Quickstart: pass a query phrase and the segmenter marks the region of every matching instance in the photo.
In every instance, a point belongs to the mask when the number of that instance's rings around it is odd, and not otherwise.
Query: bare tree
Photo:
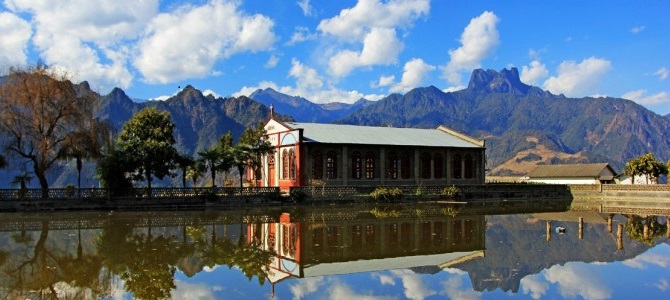
[[[0,132],[6,135],[7,150],[29,161],[32,165],[34,174],[39,181],[42,191],[42,197],[48,197],[47,171],[55,164],[62,154],[67,144],[68,137],[75,132],[83,132],[93,118],[93,106],[91,102],[98,99],[89,95],[78,95],[74,85],[68,80],[66,75],[52,70],[43,65],[39,65],[25,69],[12,69],[0,87]]]

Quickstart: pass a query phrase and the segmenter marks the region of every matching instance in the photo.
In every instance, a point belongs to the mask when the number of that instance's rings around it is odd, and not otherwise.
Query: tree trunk
[[[44,198],[48,198],[49,196],[49,188],[45,172],[40,169],[36,166],[35,165],[34,171],[35,175],[38,179],[40,184],[41,190],[41,197]]]
[[[78,197],[82,196],[81,195],[81,175],[82,165],[82,161],[80,157],[77,157],[76,160],[76,164],[78,175],[77,181],[78,187]]]
[[[150,169],[148,167],[145,172],[145,174],[148,186],[147,185],[148,190],[147,191],[148,197],[151,197],[152,192],[152,188],[151,186],[152,182],[152,178]]]

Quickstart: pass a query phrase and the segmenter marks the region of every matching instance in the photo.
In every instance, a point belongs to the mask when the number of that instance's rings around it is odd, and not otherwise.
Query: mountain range
[[[178,151],[192,155],[214,144],[221,135],[230,130],[236,138],[245,129],[267,119],[272,105],[278,119],[304,122],[336,123],[381,126],[432,128],[443,125],[487,141],[487,168],[490,175],[522,175],[537,164],[608,162],[620,173],[627,159],[652,151],[659,159],[670,159],[670,115],[660,116],[629,100],[614,98],[570,98],[552,93],[521,82],[517,68],[498,71],[478,69],[473,71],[467,88],[453,92],[445,92],[433,86],[416,88],[403,95],[392,94],[378,101],[360,100],[352,104],[341,103],[317,104],[301,97],[285,95],[272,89],[257,90],[248,97],[244,96],[223,98],[205,94],[189,85],[165,101],[135,102],[118,87],[106,95],[99,95],[98,117],[113,126],[117,132],[134,113],[150,105],[171,113],[176,126],[175,135]],[[73,182],[73,168],[64,165],[60,170],[53,170],[50,181],[55,188]],[[6,186],[17,169],[15,165],[6,170],[0,170],[0,186]],[[75,86],[80,93],[96,93],[84,82]],[[89,166],[90,178],[94,169]]]

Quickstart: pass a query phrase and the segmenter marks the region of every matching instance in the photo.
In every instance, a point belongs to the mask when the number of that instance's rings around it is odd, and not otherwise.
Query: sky
[[[630,99],[661,115],[670,114],[670,1],[534,1],[324,0],[198,0],[194,1],[122,0],[0,0],[0,73],[7,74],[11,67],[24,67],[41,62],[67,73],[75,82],[88,81],[93,89],[104,95],[117,86],[135,99],[165,99],[188,85],[219,97],[248,95],[259,88],[272,88],[286,94],[303,97],[317,103],[339,102],[352,103],[361,98],[378,100],[392,93],[405,93],[414,88],[432,85],[448,92],[466,88],[472,70],[478,68],[498,70],[517,67],[523,82],[569,97],[606,96]]]

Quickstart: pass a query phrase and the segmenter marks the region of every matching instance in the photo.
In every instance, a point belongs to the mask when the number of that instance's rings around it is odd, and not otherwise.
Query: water
[[[266,210],[259,208],[231,211],[183,212],[135,212],[0,214],[0,299],[27,297],[31,299],[268,299],[506,299],[626,299],[648,297],[662,299],[670,296],[670,244],[667,236],[667,217],[612,214],[516,208],[511,210],[471,208],[444,204],[421,205],[383,205],[273,208]],[[643,228],[646,223],[648,230],[646,239]]]

